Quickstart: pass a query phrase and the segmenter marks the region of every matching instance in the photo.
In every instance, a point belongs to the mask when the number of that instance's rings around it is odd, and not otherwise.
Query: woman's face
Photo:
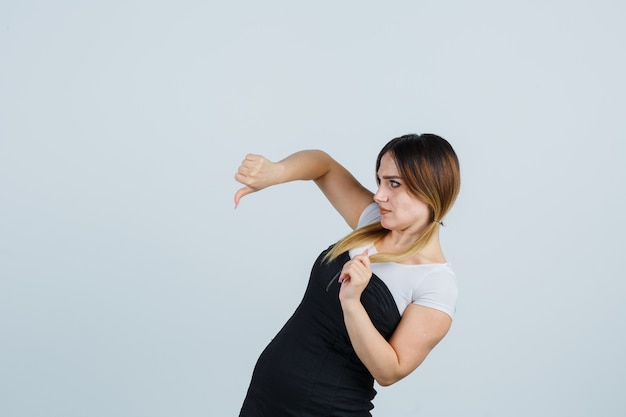
[[[430,220],[431,215],[429,206],[411,193],[404,180],[401,176],[394,160],[388,151],[382,156],[377,176],[379,187],[374,196],[374,200],[379,204],[379,208],[381,215],[381,223],[383,227],[389,230],[420,233],[422,229]]]

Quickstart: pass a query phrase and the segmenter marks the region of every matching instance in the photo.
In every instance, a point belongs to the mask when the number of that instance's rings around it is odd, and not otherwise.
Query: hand
[[[363,253],[354,257],[344,265],[341,273],[339,279],[341,286],[339,294],[339,298],[342,305],[353,302],[360,302],[360,298],[362,293],[365,289],[371,279],[372,273],[370,265],[370,260],[368,256],[368,248]]]
[[[248,194],[258,191],[271,185],[277,184],[280,172],[279,163],[274,163],[260,155],[249,154],[242,162],[235,175],[234,179],[245,186],[241,188],[235,193],[234,200],[236,209],[242,197]]]

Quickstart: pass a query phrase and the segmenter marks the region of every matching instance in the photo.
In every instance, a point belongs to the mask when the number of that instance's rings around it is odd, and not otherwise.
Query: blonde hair
[[[417,252],[425,246],[437,232],[443,219],[454,203],[460,189],[460,169],[458,159],[451,145],[442,137],[432,134],[411,134],[392,139],[382,148],[377,158],[376,165],[376,173],[380,167],[382,156],[389,152],[394,160],[401,175],[410,192],[429,206],[431,213],[430,221],[422,233],[408,249],[399,253],[378,253],[370,257],[372,262],[393,262],[400,261],[409,257]],[[371,244],[385,237],[390,231],[382,227],[380,221],[355,230],[335,244],[326,256],[326,260],[333,260],[346,251]]]

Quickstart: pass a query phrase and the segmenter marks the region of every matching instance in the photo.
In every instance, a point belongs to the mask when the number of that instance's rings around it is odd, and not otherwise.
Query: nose
[[[386,202],[388,199],[381,187],[379,187],[375,194],[373,198],[375,202],[379,203],[382,202]]]

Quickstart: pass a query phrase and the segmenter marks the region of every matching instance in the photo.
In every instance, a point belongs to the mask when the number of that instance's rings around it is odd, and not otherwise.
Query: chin
[[[394,225],[390,225],[389,222],[387,222],[383,220],[381,220],[381,225],[384,229],[391,230],[392,230],[393,226]]]

